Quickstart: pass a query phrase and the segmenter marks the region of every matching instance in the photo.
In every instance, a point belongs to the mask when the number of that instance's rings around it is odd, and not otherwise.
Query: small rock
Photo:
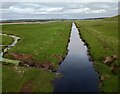
[[[105,77],[103,76],[101,76],[100,80],[101,82],[105,80]]]
[[[116,59],[114,60],[118,59],[118,56],[116,55],[111,56],[114,58],[112,59]]]
[[[101,82],[105,80],[109,79],[109,75],[102,75],[100,79]]]
[[[114,59],[110,56],[107,56],[104,61],[105,64],[111,63]]]
[[[56,73],[56,75],[59,75],[61,73]]]
[[[61,73],[56,73],[56,78],[60,78],[62,76]]]

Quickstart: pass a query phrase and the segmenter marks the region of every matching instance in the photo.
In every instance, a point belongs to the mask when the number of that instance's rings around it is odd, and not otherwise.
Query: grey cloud
[[[37,3],[31,2],[33,3],[18,2],[20,3],[16,2],[12,2],[14,3],[6,2],[8,3],[3,3],[2,10],[3,14],[3,19],[14,19],[30,18],[34,19],[35,18],[45,19],[52,18],[65,18],[70,19],[77,18],[75,19],[94,17],[105,17],[110,16],[117,15],[117,3],[113,2],[112,3],[108,2],[97,2],[87,3],[81,2],[77,3],[73,2],[71,3],[59,2],[45,3],[41,2]]]
[[[2,5],[0,8],[7,9],[11,6],[18,4],[18,2],[2,2],[1,1]]]

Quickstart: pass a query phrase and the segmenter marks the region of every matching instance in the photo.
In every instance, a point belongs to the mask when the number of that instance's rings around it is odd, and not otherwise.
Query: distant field
[[[108,92],[117,92],[118,90],[118,69],[120,65],[118,62],[118,21],[117,17],[112,17],[114,18],[110,18],[102,20],[86,20],[76,21],[76,23],[79,29],[83,39],[86,41],[89,46],[89,50],[91,55],[95,62],[95,66],[97,71],[99,72],[101,76],[101,81],[104,83],[99,87],[101,87],[101,91]]]
[[[11,65],[3,65],[3,88],[3,92],[15,92],[24,91],[26,90],[32,92],[36,91],[41,92],[51,92],[53,91],[53,87],[52,80],[54,79],[55,75],[54,73],[50,72],[47,70],[46,69],[51,69],[53,70],[57,68],[59,63],[67,53],[67,49],[66,49],[68,42],[71,26],[71,22],[67,21],[62,21],[64,22],[59,22],[36,24],[15,24],[3,25],[2,30],[3,28],[3,33],[9,34],[13,34],[20,37],[21,39],[22,40],[18,41],[17,45],[9,50],[9,51],[3,56],[7,58],[21,60],[23,65],[23,63],[25,63],[29,65],[30,64],[37,67],[36,65],[42,65],[40,66],[47,68],[45,69],[35,68],[29,67],[15,67]],[[7,43],[7,41],[5,37],[3,37],[4,43]]]

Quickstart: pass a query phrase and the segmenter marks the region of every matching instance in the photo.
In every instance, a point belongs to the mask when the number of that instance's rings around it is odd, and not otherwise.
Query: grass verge
[[[2,67],[2,80],[3,78],[2,83],[3,83],[2,86],[2,92],[28,92],[26,91],[33,92],[52,92],[53,90],[53,86],[52,81],[54,78],[54,73],[41,69],[32,68],[26,67],[28,68],[24,67],[9,66],[11,65],[8,66],[4,65]],[[29,87],[28,82],[31,82],[29,83],[30,85]]]
[[[98,20],[86,20],[76,21],[77,27],[79,28],[82,39],[88,44],[89,51],[91,56],[94,60],[94,64],[96,69],[100,75],[101,76],[100,79],[101,83],[100,84],[100,91],[107,92],[118,92],[118,71],[120,64],[117,62],[119,62],[118,49],[118,20],[116,20],[112,18],[111,19],[109,18],[110,19]]]
[[[6,58],[15,60],[19,60],[22,62],[19,64],[27,64],[31,66],[36,66],[34,67],[28,67],[30,66],[24,67],[20,66],[18,67],[10,65],[3,65],[3,78],[2,76],[3,82],[3,92],[26,92],[24,91],[33,92],[51,92],[53,91],[53,87],[52,80],[54,79],[55,75],[55,74],[48,71],[47,69],[57,69],[59,63],[65,56],[67,52],[67,47],[70,33],[71,27],[71,22],[69,21],[64,21],[60,22],[47,23],[37,24],[15,24],[7,25],[7,24],[2,26],[3,33],[8,34],[12,34],[20,37],[21,38],[17,45],[11,48],[4,56]],[[42,66],[44,69],[39,68],[39,66]],[[5,44],[7,41],[5,38],[4,40]]]

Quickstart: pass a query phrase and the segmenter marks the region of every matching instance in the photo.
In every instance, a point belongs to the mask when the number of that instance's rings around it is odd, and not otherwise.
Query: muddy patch
[[[31,67],[39,68],[43,68],[47,70],[54,70],[54,67],[52,63],[48,62],[42,62],[28,61],[23,61],[18,65],[22,66]]]
[[[55,58],[61,61],[63,58],[61,57],[63,56],[59,54],[55,54],[50,56],[53,58]]]
[[[20,61],[19,66],[32,67],[39,68],[43,68],[47,70],[55,71],[55,68],[52,62],[46,61],[36,61],[34,60],[32,55],[28,54],[23,54],[13,53],[9,53],[10,56],[13,56],[11,57],[17,60],[20,60],[21,62]]]
[[[118,57],[117,55],[112,55],[114,56],[106,56],[104,60],[104,63],[109,65],[110,64],[119,58]]]
[[[22,93],[29,94],[33,94],[31,93],[32,91],[32,86],[31,81],[29,81],[24,84],[23,85],[20,91]]]
[[[14,53],[10,53],[11,56],[15,58],[14,59],[22,60],[23,61],[32,60],[33,56],[32,58],[32,55],[26,54],[22,54]]]
[[[111,56],[106,56],[104,60],[104,64],[108,65],[109,66],[112,73],[116,74],[118,71],[118,65],[117,67],[116,63],[113,63],[119,60],[119,57],[117,55],[113,55]]]

